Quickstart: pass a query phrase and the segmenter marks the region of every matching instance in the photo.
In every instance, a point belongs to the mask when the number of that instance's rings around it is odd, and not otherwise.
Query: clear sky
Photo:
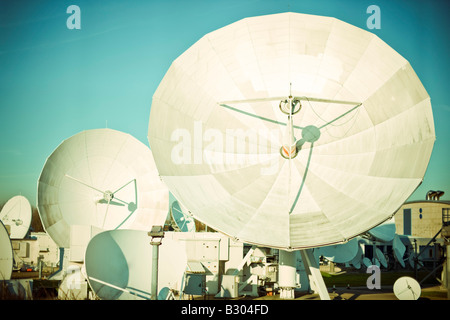
[[[450,199],[450,44],[449,40],[450,22],[450,1],[446,0],[255,0],[181,0],[149,1],[101,0],[17,1],[0,0],[0,204],[19,194],[27,197],[32,205],[36,205],[37,181],[46,159],[63,140],[83,130],[107,127],[129,133],[147,145],[147,132],[152,96],[173,60],[207,33],[246,17],[290,11],[334,17],[376,34],[409,61],[431,97],[437,139],[423,183],[409,199],[414,200],[424,199],[429,189],[446,191],[443,199]],[[71,5],[77,5],[81,11],[81,29],[68,29],[66,23],[71,14],[65,11]],[[366,12],[370,4],[380,7],[381,29],[368,30],[367,20],[372,15]]]

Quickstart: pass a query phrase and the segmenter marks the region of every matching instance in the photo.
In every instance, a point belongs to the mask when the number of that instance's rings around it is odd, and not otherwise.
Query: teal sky
[[[422,200],[429,189],[446,191],[443,199],[450,199],[450,86],[450,46],[448,33],[450,29],[450,0],[339,0],[256,0],[252,1],[234,0],[99,1],[21,1],[0,0],[0,204],[19,194],[27,197],[32,205],[36,205],[37,181],[46,159],[63,140],[83,130],[107,127],[129,133],[147,145],[147,132],[152,96],[173,60],[207,33],[246,17],[290,11],[335,17],[376,34],[409,61],[431,97],[437,138],[424,181],[409,200]],[[65,11],[73,3],[81,8],[81,30],[69,30],[65,23],[70,15]],[[370,5],[377,5],[381,11],[381,29],[369,30],[365,22],[371,15],[365,12]]]

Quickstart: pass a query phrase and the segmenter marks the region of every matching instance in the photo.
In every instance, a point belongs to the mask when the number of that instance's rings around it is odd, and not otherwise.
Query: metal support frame
[[[418,280],[418,271],[419,259],[420,257],[426,250],[430,245],[433,241],[434,249],[433,266],[433,270],[431,271],[426,268],[424,268],[431,272],[429,272],[420,282],[421,285],[431,274],[435,274],[435,273],[440,267],[444,265],[445,260],[444,259],[438,260],[436,261],[436,245],[435,246],[436,239],[443,231],[445,227],[447,222],[444,216],[444,211],[442,214],[442,225],[441,229],[437,232],[431,240],[429,240],[427,244],[423,247],[423,249],[418,252],[417,245],[417,241],[418,240],[414,239],[414,271],[415,279]],[[436,266],[436,262],[439,264]]]
[[[159,251],[159,247],[164,237],[164,232],[162,226],[153,226],[150,232],[148,232],[148,235],[151,236],[151,240],[150,244],[152,245],[152,272],[151,293],[151,300],[157,300],[158,290],[158,267]]]
[[[255,250],[256,249],[256,245],[253,245],[250,250],[249,250],[245,256],[238,265],[233,273],[233,275],[239,275],[239,273],[243,268],[249,261],[251,256]]]
[[[443,284],[447,290],[447,299],[450,299],[450,225],[448,220],[447,219],[444,221],[444,209],[443,211],[443,222],[442,237],[444,238],[445,254],[445,259],[443,265],[444,266],[443,271],[443,275],[444,279]],[[448,218],[447,215],[445,218]]]
[[[306,272],[308,276],[310,284],[312,289],[317,292],[322,300],[331,300],[329,294],[322,276],[320,272],[319,265],[314,257],[312,249],[307,249],[303,250],[300,250],[301,255],[303,263],[304,263]]]

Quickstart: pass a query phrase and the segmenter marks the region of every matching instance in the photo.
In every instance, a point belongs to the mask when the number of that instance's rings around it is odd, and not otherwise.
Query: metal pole
[[[152,277],[151,296],[151,300],[157,300],[158,286],[158,264],[159,246],[162,242],[156,242],[152,241],[151,243],[152,247]]]
[[[414,239],[414,270],[415,278],[418,282],[418,270],[417,266],[418,262],[417,247],[417,241],[418,240]]]
[[[152,246],[152,272],[151,295],[151,300],[157,300],[158,288],[158,263],[159,247],[164,237],[164,232],[162,226],[153,226],[151,230],[148,235],[152,237],[150,243]]]
[[[447,299],[450,299],[450,245],[446,240],[446,257],[445,272],[445,277],[446,283],[445,283],[447,291]]]

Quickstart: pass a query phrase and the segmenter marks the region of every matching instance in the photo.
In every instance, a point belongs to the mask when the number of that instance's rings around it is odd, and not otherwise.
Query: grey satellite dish
[[[434,126],[430,98],[408,61],[374,34],[334,18],[296,13],[282,13],[243,19],[205,35],[172,63],[153,96],[149,121],[148,139],[161,177],[173,194],[199,221],[231,237],[247,243],[282,249],[304,249],[342,243],[373,228],[390,217],[422,182],[435,140]]]
[[[393,243],[393,250],[395,259],[399,262],[402,267],[405,268],[405,263],[403,257],[406,250],[406,248],[405,246],[398,235],[397,234],[394,236]]]
[[[151,239],[146,231],[136,230],[113,230],[100,233],[93,237],[87,247],[85,255],[85,268],[88,281],[92,289],[98,297],[104,300],[138,300],[151,298],[152,260],[152,252],[153,248],[150,244]],[[159,249],[158,280],[158,288],[180,289],[187,263],[187,259],[184,242],[163,238]]]
[[[367,268],[373,265],[372,261],[368,258],[366,257],[364,257],[362,261],[363,263]]]
[[[320,247],[318,250],[324,257],[330,261],[337,263],[344,263],[352,261],[358,253],[359,246],[357,237],[344,244],[328,246]]]
[[[358,242],[358,249],[357,253],[354,258],[350,261],[350,264],[356,268],[356,269],[360,269],[361,267],[361,263],[363,259],[363,252],[360,244]]]
[[[361,267],[361,260],[355,260],[350,264],[357,269],[360,269]]]
[[[392,241],[395,235],[396,230],[394,217],[376,227],[369,230],[368,233],[374,237],[376,239],[380,241],[388,242]]]
[[[46,231],[59,247],[68,248],[70,244],[70,228],[74,225],[90,226],[103,230],[123,229],[150,230],[153,225],[163,225],[167,215],[169,203],[168,189],[160,179],[150,149],[131,135],[111,129],[94,129],[81,132],[63,141],[47,159],[38,182],[38,196],[37,203],[41,220]]]
[[[393,289],[395,296],[400,300],[416,300],[420,297],[421,293],[421,288],[419,283],[413,278],[406,276],[405,276],[396,280],[394,284]]]
[[[177,230],[183,232],[195,232],[196,228],[195,227],[195,222],[193,218],[188,214],[186,209],[177,201],[173,201],[171,207],[171,211],[170,209],[171,216],[176,225]]]
[[[383,267],[387,268],[388,265],[387,262],[386,258],[383,252],[378,248],[376,248],[375,253],[378,260],[380,262]]]
[[[11,241],[7,230],[2,222],[0,220],[0,280],[10,280],[11,278],[13,267],[13,251]]]
[[[423,265],[419,259],[417,262],[417,264],[415,264],[415,258],[417,255],[416,253],[412,252],[410,252],[408,259],[409,265],[410,263],[411,268],[415,268],[420,269]]]
[[[11,198],[7,202],[2,209],[0,213],[0,219],[4,225],[8,225],[10,229],[10,239],[23,239],[28,232],[31,224],[32,214],[31,206],[28,200],[23,196],[19,195]]]

